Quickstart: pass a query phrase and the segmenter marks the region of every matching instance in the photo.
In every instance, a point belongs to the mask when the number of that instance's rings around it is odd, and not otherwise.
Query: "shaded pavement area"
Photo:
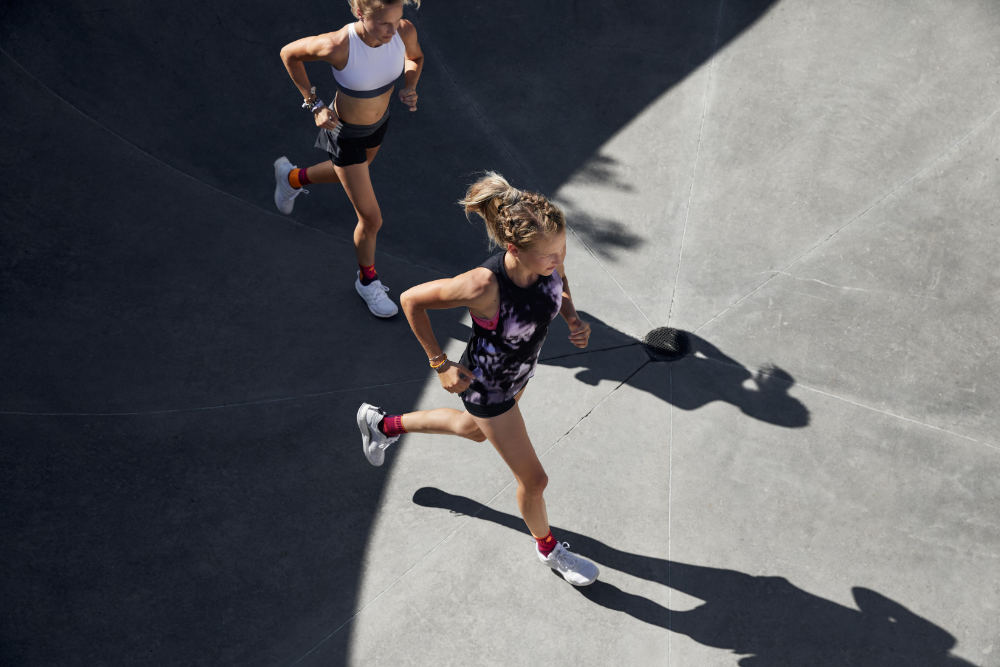
[[[313,186],[287,217],[274,210],[272,161],[282,153],[301,166],[322,158],[277,54],[283,43],[349,22],[346,3],[286,6],[40,0],[0,7],[0,88],[3,92],[0,215],[0,663],[7,665],[518,665],[522,664],[1000,666],[1000,445],[995,397],[1000,389],[1000,270],[995,259],[1000,163],[1000,11],[995,2],[819,3],[809,0],[614,2],[425,4],[409,9],[426,56],[418,113],[394,103],[391,129],[371,173],[384,216],[377,268],[396,299],[406,287],[477,266],[489,252],[484,231],[454,204],[481,169],[558,200],[570,224],[567,270],[577,304],[595,329],[587,351],[571,347],[564,323],[555,323],[521,409],[550,481],[546,496],[556,536],[603,568],[594,586],[574,590],[539,564],[517,512],[511,475],[491,447],[442,436],[405,436],[378,470],[361,455],[354,413],[362,400],[399,412],[459,403],[439,387],[404,319],[374,320],[353,291],[352,209],[337,186]],[[676,362],[654,361],[639,342],[662,325],[688,331],[692,348]],[[470,321],[458,310],[434,312],[433,323],[450,357],[459,357]],[[329,71],[309,66],[323,96],[333,92]]]

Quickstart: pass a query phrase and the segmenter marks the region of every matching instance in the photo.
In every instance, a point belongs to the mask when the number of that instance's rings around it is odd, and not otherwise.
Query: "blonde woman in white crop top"
[[[411,111],[416,111],[418,98],[416,88],[423,66],[423,56],[413,24],[402,17],[405,4],[419,5],[419,0],[347,0],[357,20],[336,31],[299,39],[284,46],[279,53],[292,81],[302,96],[303,115],[310,115],[320,131],[315,146],[326,151],[330,159],[305,168],[298,168],[283,156],[275,161],[275,204],[282,213],[291,214],[295,199],[309,183],[340,183],[354,206],[358,220],[353,234],[358,268],[354,287],[375,316],[385,318],[394,316],[399,309],[388,297],[375,269],[376,235],[382,224],[382,214],[371,183],[369,165],[377,153],[388,125],[390,105],[394,90],[402,77],[397,99]],[[304,65],[305,61],[323,61],[330,64],[337,90],[331,102],[326,103],[317,94]]]

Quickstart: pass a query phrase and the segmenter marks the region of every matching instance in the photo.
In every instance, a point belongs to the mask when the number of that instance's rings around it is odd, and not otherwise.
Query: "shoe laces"
[[[577,562],[575,555],[570,552],[570,544],[567,542],[561,542],[563,549],[554,552],[556,564],[565,569],[573,569]]]

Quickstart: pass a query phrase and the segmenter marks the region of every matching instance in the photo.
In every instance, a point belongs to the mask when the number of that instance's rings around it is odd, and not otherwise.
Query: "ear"
[[[519,257],[519,253],[520,249],[512,243],[507,243],[507,252],[513,256],[517,259]]]

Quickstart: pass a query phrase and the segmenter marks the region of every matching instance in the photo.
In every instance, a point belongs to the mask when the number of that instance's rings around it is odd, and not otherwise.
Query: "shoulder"
[[[342,69],[346,66],[350,51],[350,32],[355,30],[354,23],[350,23],[338,30],[327,34],[329,51],[325,60],[338,69]]]
[[[400,24],[397,31],[404,40],[410,36],[415,37],[417,32],[415,27],[412,22],[406,19],[401,19]]]
[[[343,52],[345,56],[349,48],[349,35],[347,31],[353,29],[353,25],[350,24],[338,30],[314,36],[310,40],[309,48],[310,54],[318,58],[325,59],[335,58]]]
[[[408,19],[402,19],[398,29],[398,33],[402,41],[407,47],[412,48],[418,46],[416,27]]]
[[[497,279],[495,273],[488,268],[480,266],[457,276],[453,279],[462,284],[464,296],[469,299],[477,299],[490,293],[497,285]]]
[[[461,303],[472,306],[494,299],[499,290],[496,276],[490,269],[483,267],[477,267],[446,280],[447,285],[442,295],[447,300]]]
[[[335,49],[344,49],[345,51],[349,48],[350,40],[350,33],[355,31],[355,23],[352,22],[347,24],[335,31],[326,34],[325,37],[328,37],[331,48]]]

